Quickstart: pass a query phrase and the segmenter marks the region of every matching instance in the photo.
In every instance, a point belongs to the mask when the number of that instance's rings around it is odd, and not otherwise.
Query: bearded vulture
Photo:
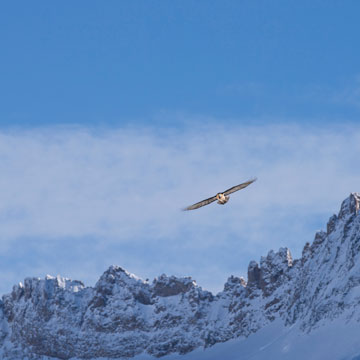
[[[255,178],[248,181],[238,185],[232,187],[224,192],[218,193],[214,196],[196,203],[183,209],[184,211],[197,209],[201,207],[209,204],[217,200],[218,200],[217,203],[222,205],[226,204],[229,200],[230,196],[229,195],[233,193],[246,187],[255,181],[256,181],[256,178]]]

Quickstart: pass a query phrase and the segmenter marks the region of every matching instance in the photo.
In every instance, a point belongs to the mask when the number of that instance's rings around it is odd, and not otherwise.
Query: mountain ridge
[[[341,315],[350,321],[360,321],[360,257],[360,194],[352,193],[342,202],[339,213],[330,217],[325,230],[317,232],[312,243],[305,243],[301,258],[292,260],[289,248],[281,248],[276,252],[271,250],[257,262],[252,260],[249,264],[247,281],[240,277],[230,276],[224,285],[224,290],[215,295],[201,288],[191,277],[159,276],[150,283],[139,278],[118,266],[112,265],[104,273],[93,287],[85,287],[81,281],[49,276],[44,279],[28,278],[13,287],[12,293],[4,295],[0,301],[0,356],[9,360],[27,357],[31,359],[69,359],[73,357],[91,359],[103,357],[114,358],[128,358],[144,353],[159,357],[173,353],[186,354],[200,347],[207,348],[216,344],[241,337],[247,337],[277,320],[288,326],[298,325],[303,332],[310,333],[324,322],[332,321]]]

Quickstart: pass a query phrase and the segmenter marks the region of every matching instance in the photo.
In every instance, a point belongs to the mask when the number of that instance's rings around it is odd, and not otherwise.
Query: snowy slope
[[[360,353],[360,310],[360,217],[359,212],[360,194],[351,194],[342,204],[339,214],[331,217],[327,225],[327,231],[317,233],[312,244],[306,244],[301,259],[292,260],[289,249],[283,248],[277,252],[271,251],[257,263],[253,261],[249,264],[247,280],[231,276],[225,284],[224,290],[215,296],[197,285],[191,278],[179,278],[162,275],[150,283],[136,277],[120,267],[112,266],[102,275],[94,288],[86,287],[79,281],[73,281],[59,277],[29,278],[13,288],[12,293],[3,296],[0,305],[0,358],[12,360],[28,357],[33,359],[118,358],[150,359],[154,356],[169,360],[216,359],[322,359],[355,359]]]
[[[161,360],[220,360],[224,359],[229,360],[284,360],[288,359],[295,360],[360,360],[360,327],[358,323],[347,323],[341,318],[329,323],[314,330],[308,334],[300,330],[298,326],[284,327],[281,322],[275,321],[247,338],[243,337],[219,344],[207,349],[199,348],[190,353],[183,355],[173,354],[162,357]],[[155,360],[151,356],[145,354],[134,357],[134,360]]]

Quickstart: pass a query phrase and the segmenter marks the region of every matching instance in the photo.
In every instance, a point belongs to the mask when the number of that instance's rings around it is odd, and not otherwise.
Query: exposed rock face
[[[298,322],[304,331],[310,331],[324,321],[330,321],[341,315],[352,321],[360,321],[360,216],[359,211],[360,195],[352,194],[342,204],[339,214],[331,217],[327,225],[327,232],[317,232],[313,243],[305,245],[301,259],[293,260],[288,249],[282,248],[277,252],[271,251],[258,262],[250,262],[248,270],[248,282],[241,278],[231,276],[224,285],[224,290],[215,296],[203,290],[191,279],[162,275],[150,283],[140,279],[117,266],[111,266],[101,277],[94,288],[86,287],[80,282],[59,277],[29,278],[13,288],[12,293],[4,296],[0,302],[0,358],[9,360],[22,358],[41,359],[48,357],[67,359],[74,357],[89,359],[98,357],[125,358],[144,352],[159,357],[173,352],[186,353],[200,346],[208,346],[240,336],[247,336],[278,318],[287,326]]]

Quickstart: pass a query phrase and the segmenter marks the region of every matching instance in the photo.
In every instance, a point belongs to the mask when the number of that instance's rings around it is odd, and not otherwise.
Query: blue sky
[[[160,274],[191,275],[207,288],[217,292],[230,274],[246,276],[248,262],[282,246],[288,246],[297,257],[306,241],[311,241],[316,230],[325,227],[327,220],[351,191],[360,191],[357,166],[360,140],[360,50],[358,45],[360,3],[356,1],[210,1],[82,1],[61,3],[14,1],[1,5],[0,24],[1,65],[0,70],[0,186],[0,293],[8,292],[13,284],[28,276],[62,275],[83,280],[91,286],[109,265],[117,264],[140,276],[151,278]],[[181,208],[253,176],[258,176],[258,182],[234,196],[226,207],[213,206],[188,213],[179,212]]]
[[[114,126],[129,123],[151,122],[162,125],[174,124],[173,116],[163,117],[163,113],[197,114],[224,118],[269,117],[321,118],[325,121],[336,121],[340,118],[356,119],[359,114],[359,76],[360,50],[357,44],[359,29],[358,16],[360,5],[358,1],[224,1],[156,1],[80,1],[55,4],[44,1],[13,1],[2,5],[0,17],[0,39],[2,51],[0,74],[1,122],[7,125],[47,125],[51,123],[107,124]]]

